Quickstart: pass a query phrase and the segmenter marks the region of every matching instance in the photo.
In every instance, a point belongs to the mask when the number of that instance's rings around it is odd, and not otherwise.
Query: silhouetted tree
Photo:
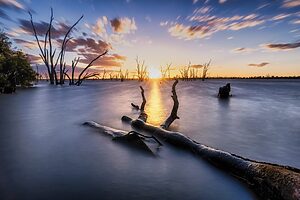
[[[19,51],[15,51],[11,49],[11,44],[8,38],[4,32],[0,32],[0,92],[10,93],[15,91],[17,85],[24,86],[30,86],[36,78],[36,72],[32,68],[29,63],[27,56],[23,52]]]

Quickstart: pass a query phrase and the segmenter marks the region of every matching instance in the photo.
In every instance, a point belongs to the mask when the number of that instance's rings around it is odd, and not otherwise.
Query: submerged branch
[[[172,96],[171,96],[173,100],[174,103],[173,106],[171,113],[169,116],[161,126],[163,129],[168,129],[171,124],[177,119],[179,119],[179,118],[177,114],[178,109],[179,105],[179,102],[177,97],[176,88],[177,83],[178,85],[178,80],[177,80],[173,83],[172,88]]]

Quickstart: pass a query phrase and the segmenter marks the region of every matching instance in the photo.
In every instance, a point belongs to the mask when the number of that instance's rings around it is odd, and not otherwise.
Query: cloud
[[[111,55],[106,55],[102,57],[93,63],[94,66],[101,67],[121,67],[123,63],[126,59],[126,57],[118,54],[113,54]],[[83,53],[85,54],[81,54],[84,58],[79,61],[81,63],[85,64],[89,64],[91,60],[95,58],[97,55],[98,54]]]
[[[64,36],[67,32],[71,26],[68,25],[63,22],[58,22],[52,26],[51,33],[51,37],[55,39],[55,38],[59,38]],[[33,32],[31,23],[29,20],[19,19],[19,27],[21,32],[33,35]],[[48,29],[49,23],[41,21],[42,22],[34,22],[34,25],[38,36],[45,36],[46,33]],[[77,29],[72,29],[75,30]]]
[[[162,21],[161,23],[160,21],[160,26],[167,26],[169,22],[167,21]]]
[[[284,0],[283,3],[282,7],[286,8],[290,8],[300,6],[300,0]]]
[[[192,0],[193,4],[196,4],[198,1],[199,0]]]
[[[259,67],[263,67],[271,63],[266,62],[263,62],[261,63],[255,64],[251,63],[253,64],[248,64],[248,66]]]
[[[122,34],[126,34],[134,32],[137,28],[134,18],[130,19],[130,18],[125,17],[123,18],[115,18],[110,21],[112,27],[114,32]]]
[[[97,40],[93,38],[84,38],[80,37],[80,38],[73,39],[69,41],[66,51],[72,52],[76,52],[78,55],[83,57],[80,61],[80,63],[87,64],[93,59],[106,50],[112,49],[112,46],[108,43],[101,40]],[[120,67],[126,59],[126,57],[118,54],[114,54],[110,55],[106,55],[102,57],[93,64],[94,66],[103,67]],[[61,39],[57,41],[61,43]]]
[[[38,64],[42,63],[42,60],[40,56],[30,55],[32,54],[26,54],[26,55],[28,59],[31,64]]]
[[[236,48],[231,51],[234,53],[249,53],[255,51],[255,49],[241,47],[240,48]]]
[[[21,39],[16,38],[12,40],[14,41],[14,42],[26,48],[30,49],[34,49],[38,47],[36,43],[34,42]],[[43,45],[42,43],[41,45]]]
[[[251,27],[257,26],[263,24],[266,20],[261,19],[255,14],[246,15],[244,16],[236,15],[229,17],[218,17],[214,15],[210,15],[211,9],[199,10],[201,9],[196,9],[191,16],[187,16],[188,22],[182,23],[169,23],[168,32],[173,36],[178,38],[187,40],[203,38],[207,38],[217,32],[221,31],[230,30],[235,31]],[[192,25],[189,24],[192,23]],[[160,24],[163,25],[165,24]]]
[[[98,18],[98,19],[95,25],[93,26],[92,27],[92,31],[98,35],[102,35],[106,34],[106,25],[108,24],[108,20],[106,16],[105,16]],[[88,26],[89,28],[89,25]]]
[[[15,0],[0,0],[0,7],[5,7],[18,10],[25,10],[25,9],[24,5],[23,5],[17,1]]]
[[[280,14],[275,16],[270,20],[274,20],[275,21],[284,19],[292,15],[290,14]]]
[[[97,40],[93,38],[86,38],[78,37],[80,38],[72,39],[68,42],[66,51],[72,52],[85,53],[99,54],[105,51],[105,50],[109,50],[112,49],[111,45],[101,40]],[[62,39],[58,39],[57,42],[60,43],[62,42]]]
[[[222,4],[226,2],[228,0],[219,0],[219,3]]]
[[[271,44],[267,44],[261,45],[265,48],[266,48],[274,50],[289,50],[293,49],[298,48],[300,47],[300,42],[296,42],[294,43],[279,43]]]
[[[295,20],[291,23],[296,24],[300,24],[300,19],[296,20]]]

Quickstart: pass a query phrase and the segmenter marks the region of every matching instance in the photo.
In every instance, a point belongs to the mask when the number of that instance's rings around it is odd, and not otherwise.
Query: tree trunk
[[[247,184],[261,199],[284,200],[300,200],[300,170],[296,168],[251,160],[246,158],[207,146],[199,143],[178,132],[169,131],[146,123],[139,119],[133,120],[131,118],[124,116],[122,120],[130,123],[133,128],[148,133],[157,137],[165,142],[175,145],[177,147],[183,148],[193,153],[197,156],[207,161],[218,168],[236,177]],[[117,135],[125,132],[123,131],[103,126],[94,122],[86,122],[85,124],[93,127],[97,127],[102,131],[113,135]]]
[[[197,156],[207,161],[216,167],[236,177],[247,184],[261,199],[284,200],[300,200],[300,170],[296,168],[251,160],[243,157],[210,147],[195,141],[181,133],[166,130],[177,117],[177,112],[179,104],[176,92],[177,79],[172,86],[172,98],[174,102],[172,112],[165,122],[159,127],[154,126],[146,123],[147,118],[139,117],[138,119],[134,120],[129,117],[125,116],[122,117],[122,121],[130,124],[133,129],[142,131],[157,137],[163,141],[174,145],[177,147],[185,149],[193,153]],[[103,126],[94,122],[87,122],[84,124],[97,128],[102,131],[111,135],[124,134],[124,131],[118,130]],[[142,98],[143,96],[144,91],[142,89]]]

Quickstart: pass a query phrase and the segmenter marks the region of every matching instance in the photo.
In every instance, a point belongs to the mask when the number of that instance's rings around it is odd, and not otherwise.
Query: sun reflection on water
[[[148,115],[148,123],[154,124],[155,125],[159,125],[162,123],[166,116],[165,110],[163,108],[163,104],[161,95],[161,91],[159,87],[159,81],[157,81],[153,80],[152,82],[151,80],[151,87],[146,106],[146,111]]]

